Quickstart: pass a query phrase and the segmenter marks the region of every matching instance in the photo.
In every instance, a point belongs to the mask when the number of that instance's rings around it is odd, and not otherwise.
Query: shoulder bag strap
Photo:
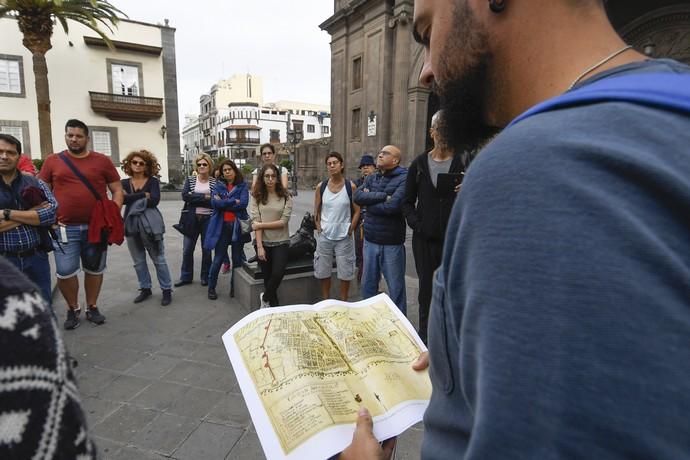
[[[76,167],[63,151],[59,155],[59,156],[71,170],[77,178],[81,180],[83,184],[87,187],[97,200],[98,201],[102,200],[102,198],[91,184],[85,177]]]

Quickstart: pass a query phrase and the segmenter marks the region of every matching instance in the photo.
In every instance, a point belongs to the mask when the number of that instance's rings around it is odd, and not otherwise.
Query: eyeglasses
[[[197,167],[208,167],[208,164],[206,163],[197,163]]]
[[[276,175],[264,175],[264,180],[276,180]]]
[[[132,165],[139,166],[144,166],[147,164],[143,161],[132,161],[130,162]]]

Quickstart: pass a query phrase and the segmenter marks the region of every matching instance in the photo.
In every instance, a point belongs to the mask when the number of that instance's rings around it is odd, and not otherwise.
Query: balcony
[[[163,114],[163,102],[162,98],[156,98],[96,92],[90,91],[90,95],[91,107],[93,111],[115,121],[146,122],[150,120],[160,118]]]
[[[260,137],[246,137],[240,136],[238,137],[226,137],[226,145],[242,144],[255,145],[260,145]]]

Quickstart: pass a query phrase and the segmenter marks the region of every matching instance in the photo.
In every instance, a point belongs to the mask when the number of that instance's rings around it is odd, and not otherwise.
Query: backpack
[[[517,117],[506,127],[508,128],[533,115],[559,109],[603,102],[628,102],[665,110],[682,112],[690,114],[690,75],[686,74],[662,73],[644,73],[639,74],[610,77],[584,86],[538,104]]]
[[[352,185],[352,181],[346,177],[344,186],[346,189],[350,204],[351,218],[354,213],[353,198]],[[321,200],[320,205],[321,206],[323,198],[323,195],[329,182],[329,178],[321,182],[320,193]],[[319,207],[319,213],[321,210]]]

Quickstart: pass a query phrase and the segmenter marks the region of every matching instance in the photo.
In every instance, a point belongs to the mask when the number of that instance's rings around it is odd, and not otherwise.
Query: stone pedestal
[[[297,261],[293,261],[288,264],[285,275],[278,290],[278,297],[282,305],[305,304],[312,304],[321,300],[320,281],[315,278],[311,259],[304,259]],[[242,305],[249,307],[252,312],[260,307],[259,294],[264,291],[263,274],[255,261],[254,263],[244,263],[242,267],[234,272],[235,280],[234,279],[235,297]],[[340,286],[334,269],[332,276],[331,289],[331,298],[337,298]],[[356,289],[356,279],[350,285],[350,294]]]

